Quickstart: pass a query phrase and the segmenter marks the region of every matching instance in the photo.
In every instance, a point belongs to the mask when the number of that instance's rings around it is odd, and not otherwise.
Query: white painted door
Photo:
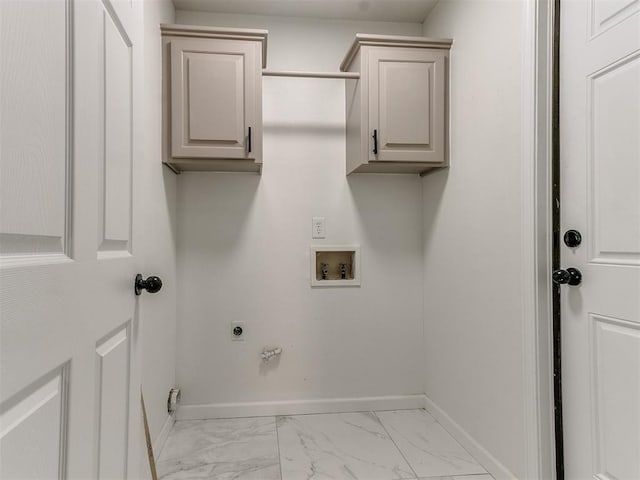
[[[138,0],[1,0],[0,5],[0,308],[1,319],[0,406],[0,478],[5,479],[30,478],[130,478],[139,476],[140,400],[137,339],[138,317],[132,281],[136,272],[132,194],[136,159],[140,157],[140,85],[142,6]]]
[[[436,164],[445,162],[444,142],[445,136],[445,65],[446,53],[440,50],[377,47],[369,49],[369,128],[371,132],[369,155],[369,161],[427,162]]]
[[[572,249],[561,243],[562,268],[575,267],[583,273],[582,284],[577,286],[562,285],[562,347],[565,472],[568,479],[640,480],[640,3],[636,0],[563,0],[561,4],[560,105],[562,232],[576,228],[583,236],[582,244]]]

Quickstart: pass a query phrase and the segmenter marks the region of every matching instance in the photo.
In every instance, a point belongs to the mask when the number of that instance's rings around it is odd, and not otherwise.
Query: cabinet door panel
[[[373,144],[370,149],[369,161],[423,162],[441,164],[445,162],[445,53],[440,51],[413,49],[376,48],[371,50],[369,65],[370,85],[369,131],[371,136],[375,129],[378,137],[377,154],[373,154]]]
[[[242,146],[244,134],[243,57],[239,55],[227,55],[195,53],[185,53],[187,64],[188,88],[187,108],[184,113],[188,113],[187,135],[189,141],[206,141],[207,142]]]
[[[379,111],[381,149],[386,149],[396,147],[429,146],[431,136],[430,93],[432,70],[432,64],[420,62],[413,63],[407,62],[380,62],[379,67],[380,78]]]
[[[177,158],[253,158],[247,150],[247,129],[258,121],[255,109],[256,97],[254,76],[260,74],[256,69],[257,58],[255,45],[241,42],[192,39],[176,39],[171,42],[171,59],[172,157]]]

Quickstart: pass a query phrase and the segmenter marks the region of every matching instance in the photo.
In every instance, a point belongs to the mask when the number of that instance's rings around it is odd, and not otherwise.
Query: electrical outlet
[[[233,321],[235,322],[231,322],[230,333],[231,331],[231,339],[234,341],[245,341],[246,330],[244,322]]]
[[[312,239],[322,239],[326,238],[326,232],[325,217],[312,217]]]

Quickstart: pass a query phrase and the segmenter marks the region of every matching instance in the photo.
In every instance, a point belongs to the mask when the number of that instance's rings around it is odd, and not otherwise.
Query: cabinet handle
[[[252,149],[252,128],[250,127],[248,127],[248,153],[251,153]]]
[[[374,129],[372,138],[373,138],[374,143],[373,148],[373,154],[377,155],[378,154],[377,137],[377,129]]]

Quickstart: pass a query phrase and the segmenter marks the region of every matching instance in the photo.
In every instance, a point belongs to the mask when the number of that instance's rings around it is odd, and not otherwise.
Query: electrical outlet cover
[[[312,239],[322,239],[326,238],[326,230],[325,217],[312,217]]]

